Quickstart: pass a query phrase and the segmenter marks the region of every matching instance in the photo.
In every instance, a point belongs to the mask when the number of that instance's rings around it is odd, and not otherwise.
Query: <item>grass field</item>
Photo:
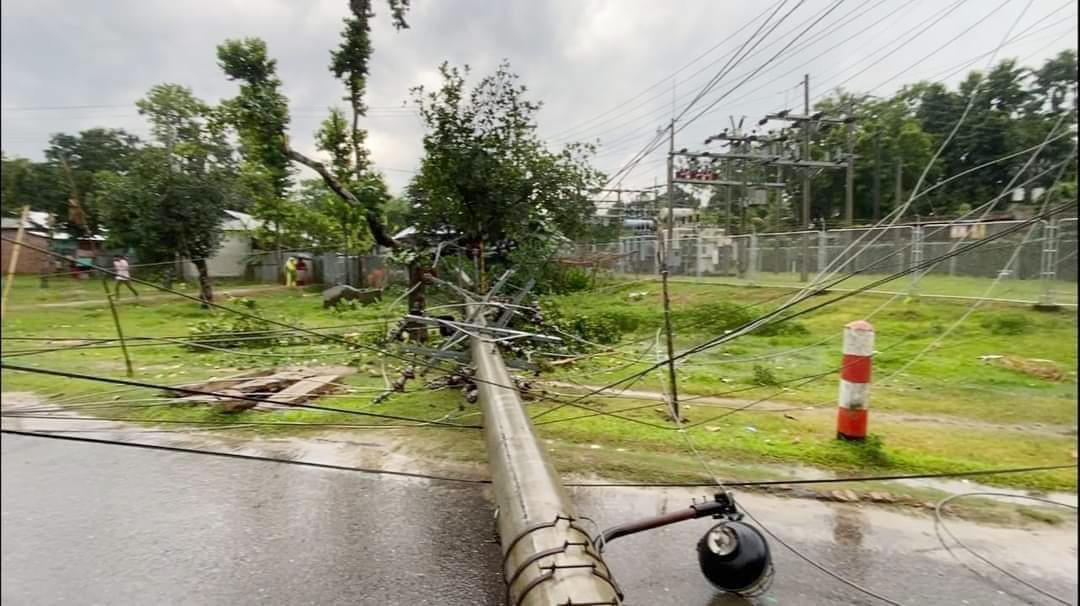
[[[1045,284],[1039,280],[1024,280],[1004,278],[994,285],[992,278],[982,278],[931,274],[922,277],[916,282],[909,276],[874,287],[875,292],[883,293],[935,297],[979,298],[984,297],[1009,301],[1040,301],[1048,286],[1053,291],[1055,303],[1077,305],[1077,282],[1057,280]],[[801,283],[799,273],[778,273],[760,272],[751,279],[729,276],[708,276],[680,275],[673,278],[676,282],[791,288],[803,288],[807,283]],[[885,274],[858,274],[851,277],[833,287],[838,291],[850,290],[864,287],[885,278]]]
[[[776,473],[762,467],[810,466],[837,472],[929,472],[1072,463],[1076,462],[1076,312],[1041,313],[1022,305],[988,304],[980,307],[935,348],[925,349],[969,309],[971,302],[900,297],[878,310],[889,296],[861,295],[789,322],[786,327],[752,334],[688,359],[678,367],[680,393],[692,440],[719,472],[731,478]],[[323,397],[319,404],[426,419],[445,418],[472,424],[479,422],[478,410],[452,391],[429,392],[410,384],[410,391],[373,406],[372,395],[384,386],[382,365],[393,379],[402,361],[351,350],[333,341],[202,352],[138,337],[184,337],[194,323],[227,314],[202,310],[192,302],[157,298],[140,302],[125,299],[119,310],[138,379],[156,383],[177,383],[285,364],[356,364],[359,370],[345,382],[367,391]],[[602,411],[637,407],[623,415],[655,426],[600,416],[569,406],[553,410],[552,402],[532,401],[540,435],[550,441],[555,461],[563,471],[647,480],[701,478],[684,438],[666,418],[662,403],[643,399],[604,397],[578,403]],[[38,288],[36,278],[17,279],[3,326],[4,362],[115,377],[125,375],[121,352],[110,343],[49,342],[58,338],[109,339],[116,335],[105,303],[73,307],[35,308],[38,303],[102,299],[97,283]],[[656,332],[662,322],[658,283],[607,285],[601,290],[545,299],[548,309],[601,326],[619,338],[612,351],[549,370],[543,377],[583,385],[602,385],[631,374],[655,359]],[[3,391],[29,391],[86,414],[147,420],[376,423],[380,420],[350,414],[303,410],[225,414],[209,409],[165,405],[158,390],[138,389],[3,370]],[[766,311],[791,295],[784,289],[677,283],[672,285],[676,348],[686,348],[723,333],[740,315]],[[870,427],[873,438],[861,446],[835,441],[834,414],[842,326],[869,315],[878,332]],[[342,312],[325,311],[316,292],[276,290],[252,295],[262,316],[309,327],[337,327],[332,332],[383,330],[404,311],[403,306],[375,305]],[[482,438],[475,429],[405,429],[422,448],[467,461],[483,460]],[[1001,485],[1076,490],[1076,473],[1063,471],[988,479]],[[709,394],[749,402],[766,398],[772,406],[730,414],[726,408],[692,399]],[[661,375],[650,371],[631,386],[634,390],[661,391]],[[298,427],[260,425],[246,431],[299,431]],[[61,349],[25,356],[28,349]],[[884,380],[910,362],[902,373]]]

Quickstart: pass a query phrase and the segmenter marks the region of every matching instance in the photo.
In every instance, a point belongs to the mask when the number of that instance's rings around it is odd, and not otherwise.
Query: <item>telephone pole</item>
[[[873,186],[872,196],[873,198],[873,221],[875,224],[880,220],[881,210],[881,179],[880,170],[881,158],[880,133],[874,133],[874,141],[873,145],[874,151],[874,163]]]
[[[803,232],[802,243],[802,261],[800,265],[800,282],[806,282],[808,278],[808,268],[810,256],[809,237],[810,214],[811,198],[811,175],[809,171],[804,171],[802,183],[802,201],[801,228]],[[803,151],[802,160],[811,160],[811,129],[808,121],[803,129]],[[809,93],[809,74],[805,74],[803,79],[804,105],[804,116],[810,116]]]
[[[674,141],[674,118],[669,125],[669,150],[667,168],[668,215],[667,236],[667,244],[664,248],[662,278],[663,309],[666,338],[667,362],[669,382],[671,414],[676,421],[680,419],[677,386],[677,378],[675,368],[673,338],[670,313],[670,300],[668,286],[668,278],[671,267],[670,259],[674,241],[674,160],[675,156]]]
[[[853,102],[849,101],[847,110],[848,118],[846,129],[847,161],[845,192],[845,225],[850,228],[854,223],[854,137]]]
[[[674,231],[674,138],[674,120],[672,120],[669,126],[669,151],[667,165],[667,205],[668,211],[667,240],[667,244],[664,249],[664,255],[663,262],[665,271],[669,270],[671,266],[670,259],[673,245]]]
[[[902,182],[903,172],[903,164],[902,159],[898,156],[895,168],[895,202],[894,207],[897,208],[901,207],[903,196],[903,186]]]

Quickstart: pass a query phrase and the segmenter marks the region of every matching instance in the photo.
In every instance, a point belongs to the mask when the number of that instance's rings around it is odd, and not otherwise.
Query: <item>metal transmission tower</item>
[[[737,188],[740,192],[739,201],[740,229],[745,232],[746,210],[752,204],[749,194],[751,190],[765,190],[767,199],[769,189],[783,189],[785,185],[782,180],[782,168],[772,161],[782,159],[782,144],[788,139],[785,133],[776,134],[773,130],[763,135],[754,130],[747,134],[742,130],[743,118],[737,125],[731,117],[731,129],[724,129],[721,133],[708,137],[704,143],[708,145],[718,140],[728,147],[727,152],[712,157],[711,164],[720,166],[722,177],[716,180],[716,171],[696,175],[692,173],[686,175],[696,184],[702,184],[701,178],[705,177],[709,185],[725,186],[727,195],[725,205],[725,233],[731,234],[733,213],[733,193]]]
[[[808,231],[811,227],[811,179],[823,170],[847,168],[847,190],[845,210],[846,219],[849,225],[853,218],[853,176],[854,166],[853,143],[853,128],[854,118],[850,115],[842,117],[828,117],[823,112],[811,113],[809,98],[809,74],[803,78],[804,100],[804,110],[802,114],[794,114],[787,110],[767,115],[759,124],[765,124],[772,120],[789,122],[801,135],[802,145],[796,160],[788,164],[801,174],[802,186],[801,228]],[[830,158],[827,151],[824,160],[814,160],[813,135],[822,131],[823,126],[847,125],[847,148],[838,161]],[[802,261],[800,269],[800,280],[804,282],[808,279],[808,272],[810,256],[809,233],[804,233],[802,240]]]

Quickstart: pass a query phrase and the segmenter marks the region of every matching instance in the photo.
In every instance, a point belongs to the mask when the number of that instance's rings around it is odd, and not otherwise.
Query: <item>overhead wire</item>
[[[324,334],[299,326],[247,312],[211,301],[206,301],[199,297],[178,291],[147,281],[136,278],[130,276],[131,281],[196,302],[202,305],[225,311],[239,316],[257,320],[271,324],[320,337],[338,341],[362,349],[372,351],[386,357],[397,359],[416,366],[420,366],[434,370],[446,370],[437,363],[428,362],[424,357],[412,357],[387,350],[361,342],[350,342],[339,336],[330,334]],[[70,260],[67,256],[48,249],[23,242],[4,236],[0,236],[0,240],[54,257]],[[477,378],[472,378],[474,382],[483,383],[507,389],[517,389],[513,386],[501,385]],[[90,268],[109,275],[118,275],[114,271],[95,265]]]
[[[0,362],[0,369],[18,371],[67,378],[77,379],[137,387],[149,388],[193,395],[220,397],[230,400],[236,400],[267,404],[282,404],[272,399],[255,397],[244,394],[227,394],[206,390],[156,384],[148,382],[98,376],[51,369],[22,366]],[[391,420],[434,424],[456,428],[481,429],[480,425],[460,425],[389,414],[297,403],[288,405],[293,408],[383,418]]]
[[[375,475],[395,476],[436,481],[482,485],[492,483],[489,479],[466,478],[340,465],[258,455],[174,446],[68,435],[53,435],[30,430],[2,428],[0,434],[117,446],[249,460],[262,461]],[[743,481],[739,480],[725,480],[725,485],[731,487],[852,483],[901,480],[1022,474],[1065,469],[1077,469],[1077,463],[1067,464],[997,469],[963,470],[917,474],[900,474],[835,478]],[[675,482],[667,483],[645,482],[581,482],[572,481],[563,483],[565,487],[582,488],[666,488],[715,486],[716,482]]]
[[[782,323],[862,293],[950,258],[964,254],[1007,236],[1029,226],[1033,223],[1062,212],[1076,205],[1074,201],[1053,208],[1044,213],[1013,225],[998,233],[922,262],[885,276],[823,302],[785,316],[779,316],[782,312],[792,307],[792,303],[785,304],[770,312],[737,328],[728,334],[711,340],[671,357],[676,361],[727,342],[763,325]],[[612,389],[629,381],[637,379],[669,361],[665,360],[651,365],[631,375],[592,390],[569,401],[561,402],[559,407],[566,406],[578,406],[579,402],[595,394]],[[854,275],[854,273],[838,279],[833,285]],[[818,291],[827,290],[827,286]]]
[[[1061,507],[1077,511],[1077,506],[1034,495],[1020,495],[1000,492],[984,491],[974,491],[965,493],[951,495],[938,501],[934,508],[934,523],[935,533],[940,543],[956,561],[981,578],[987,578],[958,558],[948,543],[942,535],[942,530],[960,547],[985,564],[1016,582],[1032,590],[1065,606],[1071,606],[1072,602],[1041,587],[1021,577],[977,552],[953,533],[944,522],[943,511],[948,504],[958,499],[976,496],[988,496],[992,497],[1022,499]]]

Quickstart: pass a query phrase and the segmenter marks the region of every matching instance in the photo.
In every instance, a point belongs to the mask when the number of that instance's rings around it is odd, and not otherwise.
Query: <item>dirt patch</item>
[[[986,356],[983,361],[1030,376],[1049,381],[1060,382],[1073,381],[1074,377],[1055,362],[1043,359],[1032,359],[1008,355],[1001,356]]]

